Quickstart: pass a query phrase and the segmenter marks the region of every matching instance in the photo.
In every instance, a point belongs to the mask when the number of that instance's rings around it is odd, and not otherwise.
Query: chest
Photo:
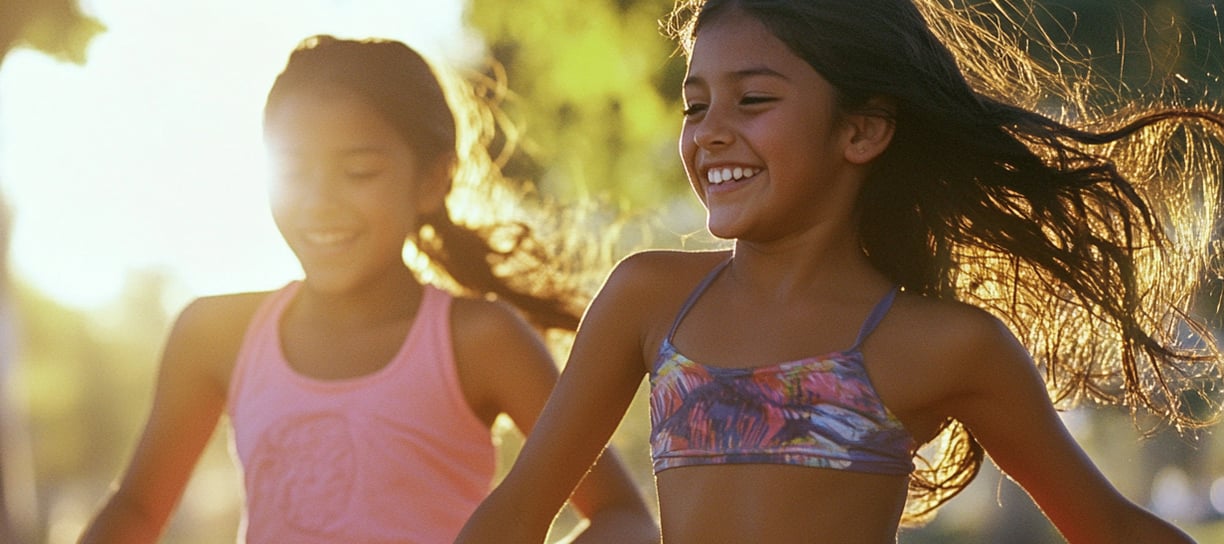
[[[350,379],[375,373],[386,367],[401,351],[412,325],[412,319],[393,321],[374,326],[344,327],[286,321],[282,323],[280,332],[281,348],[286,360],[294,371],[311,378],[323,380]]]

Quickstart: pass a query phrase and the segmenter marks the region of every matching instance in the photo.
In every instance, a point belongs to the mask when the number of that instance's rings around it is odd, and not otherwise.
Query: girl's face
[[[269,116],[264,133],[273,168],[270,190],[271,212],[280,232],[300,262],[311,287],[330,292],[341,292],[359,287],[403,267],[402,252],[407,237],[418,230],[420,216],[438,209],[442,204],[445,183],[429,176],[438,169],[420,160],[399,133],[373,108],[352,93],[339,91],[298,91],[285,98]]]
[[[855,186],[843,182],[846,163],[842,155],[851,136],[837,109],[834,88],[755,19],[733,10],[705,23],[696,36],[683,89],[686,110],[679,148],[691,185],[708,211],[708,228],[715,236],[754,241],[771,241],[785,238],[827,220],[849,218],[853,205]]]

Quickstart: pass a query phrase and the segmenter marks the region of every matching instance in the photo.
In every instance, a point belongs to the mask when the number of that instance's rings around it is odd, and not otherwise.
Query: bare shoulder
[[[939,376],[964,377],[1009,364],[1028,363],[1028,355],[1002,320],[987,311],[966,303],[915,296],[901,297],[897,315],[899,323],[894,335],[903,338],[912,353],[921,357],[922,363]],[[963,384],[963,380],[953,379],[948,385]]]
[[[608,339],[618,346],[634,345],[636,355],[647,365],[652,359],[685,300],[702,280],[715,266],[731,257],[728,251],[701,252],[662,250],[652,250],[632,254],[618,263],[584,316],[583,329],[589,321],[600,333],[610,333]]]
[[[164,364],[186,366],[195,371],[207,374],[222,388],[227,385],[247,329],[259,306],[268,296],[270,292],[247,293],[209,296],[195,299],[182,310],[176,320],[165,349]]]
[[[988,312],[977,307],[963,302],[936,299],[920,296],[905,295],[898,298],[898,316],[913,335],[929,339],[924,343],[946,357],[975,351],[1009,339],[1012,334],[1001,320]]]
[[[452,301],[450,318],[452,333],[452,342],[457,346],[476,346],[488,343],[494,343],[527,334],[535,334],[526,320],[515,307],[508,303],[499,300],[473,297],[455,296]]]
[[[668,294],[679,292],[682,298],[719,263],[727,260],[730,256],[729,251],[713,251],[701,252],[666,250],[651,250],[631,254],[618,263],[608,278],[603,291],[614,291],[617,297],[630,297],[647,301],[657,300],[661,294],[666,299]]]
[[[266,292],[245,293],[209,296],[195,299],[181,311],[176,321],[175,328],[182,334],[191,336],[204,335],[214,342],[232,343],[241,341],[250,322],[260,305],[270,293]]]
[[[965,303],[902,294],[863,350],[873,371],[873,382],[886,403],[902,420],[917,438],[923,438],[948,416],[947,407],[959,399],[976,393],[984,383],[996,382],[1034,370],[1028,354],[1009,329],[999,318],[977,307]]]
[[[520,428],[528,428],[554,381],[557,372],[554,361],[544,344],[540,332],[533,328],[513,305],[500,300],[457,296],[452,301],[450,318],[452,350],[461,390],[469,407],[486,425],[491,425],[498,414],[507,412]],[[531,408],[522,408],[525,403]]]

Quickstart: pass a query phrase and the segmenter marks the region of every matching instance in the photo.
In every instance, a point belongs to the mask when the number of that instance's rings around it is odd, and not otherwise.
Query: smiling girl
[[[619,263],[587,311],[561,380],[510,474],[473,515],[457,543],[539,543],[552,517],[611,435],[644,376],[650,380],[651,442],[664,541],[670,544],[747,543],[895,543],[900,523],[921,520],[972,480],[985,452],[1026,491],[1068,540],[1075,543],[1185,543],[1190,537],[1121,496],[1068,433],[1051,402],[1051,392],[1130,402],[1179,423],[1195,424],[1177,410],[1182,377],[1219,376],[1218,352],[1178,350],[1170,325],[1183,321],[1197,272],[1204,266],[1221,178],[1218,150],[1224,143],[1224,116],[1213,110],[1123,111],[1122,123],[1087,132],[991,96],[1020,91],[1018,74],[997,87],[978,70],[963,76],[957,61],[978,60],[990,69],[1033,66],[996,36],[972,29],[962,12],[907,0],[679,0],[672,23],[688,61],[680,149],[689,182],[706,209],[709,232],[733,242],[731,250],[707,252],[647,251]],[[950,38],[951,50],[935,36],[927,16]]]
[[[499,194],[489,187],[502,182],[485,149],[463,131],[481,129],[459,123],[488,118],[471,112],[457,85],[449,97],[426,61],[402,43],[381,40],[349,41],[318,35],[296,48],[268,95],[264,121],[265,139],[275,169],[270,188],[272,213],[279,231],[300,262],[305,276],[277,291],[199,298],[182,311],[165,347],[152,412],[127,470],[81,542],[155,542],[182,493],[197,460],[223,412],[233,425],[233,446],[244,475],[246,507],[239,541],[255,543],[449,543],[493,483],[496,450],[489,430],[499,414],[507,414],[523,432],[529,431],[555,380],[557,370],[535,327],[573,330],[582,292],[550,270],[549,255],[523,224],[464,225],[454,222],[446,199],[454,193]],[[575,542],[656,542],[655,523],[612,452],[608,452],[572,500],[590,523]],[[410,268],[404,260],[405,241],[426,257],[426,267]],[[472,198],[494,212],[515,202]],[[496,248],[490,238],[510,232],[515,245]]]

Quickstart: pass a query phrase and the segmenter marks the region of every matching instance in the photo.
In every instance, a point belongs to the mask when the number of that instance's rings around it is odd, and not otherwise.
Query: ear
[[[895,131],[895,123],[896,105],[893,99],[881,96],[870,98],[863,106],[846,113],[844,121],[850,132],[844,155],[845,159],[851,163],[861,165],[869,163],[885,151],[890,143]]]
[[[452,187],[455,164],[454,156],[449,155],[437,158],[428,164],[422,166],[417,186],[418,190],[416,195],[417,210],[420,215],[426,216],[436,212],[444,207],[446,198],[449,194]]]

